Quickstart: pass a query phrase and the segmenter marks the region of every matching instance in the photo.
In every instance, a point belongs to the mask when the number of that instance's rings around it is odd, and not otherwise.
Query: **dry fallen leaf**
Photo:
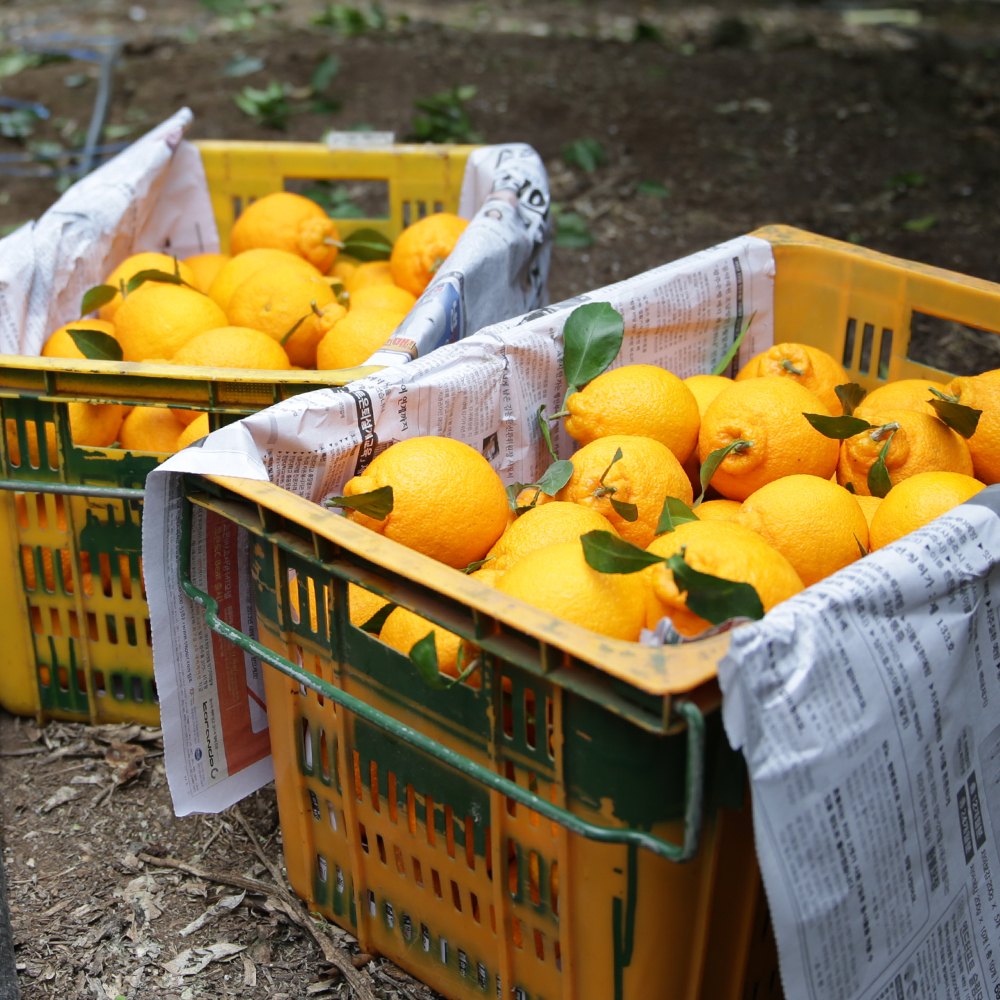
[[[82,789],[79,787],[72,787],[66,784],[55,791],[40,808],[40,813],[48,813],[59,806],[63,805],[78,798],[82,795]]]
[[[257,984],[257,978],[256,967],[253,961],[248,955],[244,954],[242,957],[244,981],[244,987],[255,987]]]
[[[190,976],[199,973],[212,962],[229,960],[246,949],[246,945],[237,945],[227,942],[220,942],[205,948],[196,948],[186,949],[169,962],[161,964],[164,970],[173,975],[180,976]]]
[[[198,930],[217,917],[233,910],[241,904],[247,892],[243,891],[241,894],[224,897],[206,910],[198,917],[178,932],[181,937],[186,937]]]
[[[141,763],[147,751],[141,747],[128,743],[112,741],[105,755],[105,761],[111,766],[115,773],[115,780],[117,785],[123,785],[137,774]]]

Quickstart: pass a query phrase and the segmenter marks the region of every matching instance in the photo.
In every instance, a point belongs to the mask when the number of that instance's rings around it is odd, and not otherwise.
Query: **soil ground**
[[[784,223],[989,280],[1000,278],[1000,4],[923,2],[890,24],[870,24],[830,5],[746,3],[732,9],[674,3],[386,3],[386,27],[353,36],[310,22],[324,8],[315,0],[247,4],[237,0],[178,0],[146,8],[120,0],[45,0],[31,4],[0,3],[0,26],[10,46],[47,30],[116,34],[126,42],[114,83],[106,140],[128,140],[187,104],[196,113],[191,137],[318,140],[326,130],[369,126],[407,137],[413,128],[414,103],[457,84],[477,87],[465,106],[475,130],[487,141],[527,140],[544,155],[556,200],[594,239],[589,246],[555,248],[550,283],[553,301],[615,281],[765,224]],[[243,828],[233,816],[174,818],[154,733],[53,724],[43,730],[0,714],[4,838],[23,997],[189,1000],[194,997],[297,998],[348,995],[312,942],[262,895],[251,894],[186,937],[180,930],[236,889],[139,860],[140,852],[268,880]],[[0,138],[0,154],[20,153],[40,142],[79,147],[94,101],[96,71],[86,63],[62,62],[29,67],[2,79],[2,96],[40,102],[52,113],[24,139]],[[956,373],[1000,366],[994,338],[952,325],[923,328],[912,352]],[[0,224],[8,230],[40,214],[58,196],[53,178],[0,176]],[[264,126],[237,108],[233,99],[244,87],[271,83],[290,84],[293,110],[285,130]],[[274,793],[265,790],[242,805],[268,859],[281,864]],[[162,968],[183,950],[222,942],[246,948],[190,977]],[[326,95],[341,105],[337,111],[301,111],[315,66],[334,53],[341,65]],[[377,997],[430,997],[427,991],[380,963],[365,966]],[[607,160],[590,172],[563,159],[564,146],[585,138],[598,141]],[[263,67],[240,78],[224,74],[236,59],[259,58]]]

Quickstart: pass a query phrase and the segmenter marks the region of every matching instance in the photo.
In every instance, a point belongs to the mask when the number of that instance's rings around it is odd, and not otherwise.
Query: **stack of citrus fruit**
[[[729,616],[695,595],[718,584],[745,586],[757,609],[750,618],[929,521],[1000,479],[1000,370],[944,384],[920,380],[887,385],[866,396],[831,356],[810,346],[785,342],[752,359],[734,379],[698,375],[685,380],[654,366],[637,364],[606,371],[568,393],[562,412],[568,434],[581,445],[568,462],[556,462],[537,484],[510,486],[506,503],[500,478],[476,450],[446,438],[424,437],[395,444],[384,452],[330,504],[350,508],[346,516],[548,612],[608,637],[634,641],[665,617],[684,636],[695,636]],[[432,633],[440,670],[454,676],[476,663],[476,647],[419,616],[352,587],[351,620],[407,654]],[[364,509],[366,495],[389,490],[389,512]],[[558,466],[567,466],[559,484],[545,481]]]
[[[161,253],[140,253],[126,259],[108,276],[98,319],[81,319],[54,332],[43,346],[43,357],[80,359],[87,357],[77,344],[81,335],[92,339],[94,332],[116,341],[123,361],[278,371],[294,369],[345,369],[363,364],[395,331],[455,245],[468,222],[446,212],[428,216],[406,229],[392,248],[390,259],[362,262],[338,253],[342,243],[336,224],[313,200],[281,191],[253,201],[234,223],[230,236],[231,255],[205,254],[180,261]],[[73,441],[91,447],[119,446],[132,450],[170,454],[208,432],[207,416],[192,410],[137,407],[127,414],[124,407],[99,405],[71,416]],[[11,421],[6,429],[12,452],[18,445]],[[37,443],[29,443],[33,464],[37,465]]]

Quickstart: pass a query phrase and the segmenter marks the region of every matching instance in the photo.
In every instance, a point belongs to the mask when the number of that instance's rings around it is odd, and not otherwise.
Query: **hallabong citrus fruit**
[[[969,499],[984,488],[984,484],[970,476],[952,472],[925,472],[914,475],[893,488],[882,501],[872,520],[870,543],[873,551],[901,538]]]
[[[279,249],[299,255],[324,273],[334,264],[338,251],[339,235],[336,224],[316,202],[291,192],[276,192],[258,199],[247,206],[236,220],[230,232],[230,249],[234,256],[250,250],[264,248]]]
[[[405,229],[396,240],[390,257],[391,273],[394,284],[419,297],[450,254],[469,223],[451,213],[439,212],[428,216]]]
[[[790,342],[783,342],[775,345],[751,359],[736,376],[736,381],[767,376],[774,376],[792,379],[811,391],[820,399],[832,415],[839,415],[843,413],[842,405],[834,390],[835,386],[844,384],[850,381],[844,367],[826,352],[811,346]]]

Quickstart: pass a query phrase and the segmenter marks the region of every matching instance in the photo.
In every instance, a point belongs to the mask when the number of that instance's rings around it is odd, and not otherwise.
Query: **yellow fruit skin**
[[[723,376],[709,375],[694,375],[683,380],[695,397],[699,410],[699,416],[703,415],[707,407],[718,395],[732,384],[733,380]]]
[[[433,631],[439,673],[456,678],[479,654],[478,648],[439,626],[401,607],[397,607],[388,616],[379,635],[379,639],[408,656],[417,642]]]
[[[928,401],[932,396],[931,389],[947,394],[950,388],[945,384],[927,379],[907,379],[885,384],[869,393],[855,409],[854,416],[874,422],[871,418],[883,410],[894,409],[914,409],[925,413],[930,416],[937,416],[936,412]]]
[[[394,284],[419,297],[453,250],[460,236],[468,226],[468,221],[450,213],[441,212],[428,216],[405,229],[395,241],[390,260],[391,273]]]
[[[752,494],[742,504],[736,522],[756,532],[786,557],[806,587],[861,558],[861,546],[868,547],[868,523],[856,498],[839,486],[815,476],[793,475],[774,481]]]
[[[743,525],[724,521],[699,521],[681,523],[673,532],[661,535],[647,548],[650,553],[666,558],[684,551],[685,561],[695,570],[736,582],[749,583],[755,588],[766,612],[779,603],[803,589],[802,581],[788,560],[758,534]],[[671,570],[660,562],[641,572],[653,594],[647,623],[650,628],[663,616],[669,616],[681,635],[696,636],[711,624],[687,608],[686,593],[678,590]]]
[[[562,501],[553,501],[524,513],[508,526],[501,537],[488,553],[490,561],[485,565],[502,574],[523,557],[538,548],[561,541],[570,541],[592,530],[607,531],[617,536],[617,532],[605,516],[579,504]]]
[[[185,428],[170,409],[158,407],[148,407],[138,406],[123,421],[119,434],[119,444],[121,448],[132,451],[152,452],[160,454],[173,454],[177,449],[177,442]]]
[[[874,515],[881,503],[881,498],[857,494],[853,496],[859,505],[866,519],[870,531],[871,526]]]
[[[68,409],[72,441],[80,446],[101,447],[110,447],[117,439],[124,416],[124,407],[117,404],[93,404],[82,402],[69,402]],[[50,444],[50,455],[54,446],[54,439]]]
[[[503,482],[482,455],[466,444],[449,438],[427,436],[398,441],[375,458],[362,474],[351,479],[344,487],[344,496],[354,496],[386,486],[393,487],[393,510],[382,522],[352,510],[348,515],[357,522],[398,542],[459,569],[483,558],[501,535],[506,525],[509,508]]]
[[[179,451],[200,439],[206,436],[210,433],[208,413],[202,413],[184,429],[177,442],[177,450]]]
[[[361,262],[353,258],[340,252],[332,267],[326,272],[330,276],[338,278],[345,283],[358,267]]]
[[[698,458],[702,463],[713,452],[738,440],[752,441],[752,446],[741,452],[730,452],[718,467],[710,483],[726,498],[742,501],[759,488],[784,476],[801,473],[829,479],[837,465],[839,443],[823,436],[808,423],[802,413],[829,415],[829,411],[812,392],[791,379],[764,376],[736,382],[720,393],[706,409],[699,434]]]
[[[224,311],[228,311],[231,299],[236,290],[252,275],[265,268],[288,266],[296,267],[303,274],[321,277],[321,272],[311,264],[297,255],[280,249],[261,248],[247,251],[233,258],[222,267],[213,281],[208,291],[208,296]]]
[[[380,284],[361,288],[350,294],[349,302],[351,310],[366,308],[381,308],[406,313],[416,304],[416,297],[405,290],[394,285]]]
[[[386,599],[352,583],[348,583],[349,614],[351,623],[359,628],[367,622],[379,611],[390,602]]]
[[[343,278],[345,290],[351,295],[365,288],[380,285],[394,285],[390,261],[371,261],[359,264],[347,275]]]
[[[228,254],[217,254],[209,253],[186,258],[183,263],[191,270],[195,278],[195,287],[206,294],[215,278],[221,269],[231,258]]]
[[[128,284],[132,277],[145,270],[159,270],[173,275],[175,268],[174,258],[165,254],[149,252],[144,252],[129,257],[113,270],[104,283],[119,289],[121,282]],[[120,291],[114,298],[100,308],[98,312],[99,318],[107,322],[114,322],[117,312],[123,303]],[[194,287],[198,287],[194,271],[183,262],[178,262],[177,271],[183,280]]]
[[[356,309],[349,312],[333,324],[320,342],[316,352],[316,367],[320,370],[332,370],[349,368],[364,364],[392,335],[405,317],[405,313],[384,309]]]
[[[180,348],[174,356],[172,364],[183,365],[260,370],[289,370],[290,364],[288,357],[281,345],[265,333],[255,329],[233,326],[224,326],[195,336]]]
[[[777,344],[753,358],[737,373],[736,382],[751,378],[774,376],[791,379],[813,392],[823,403],[832,415],[841,415],[843,411],[841,403],[834,390],[835,386],[844,384],[850,381],[844,367],[825,351],[807,345],[791,342]]]
[[[569,396],[565,405],[569,413],[565,425],[567,433],[582,444],[611,435],[632,435],[648,437],[665,444],[682,464],[690,457],[697,443],[700,415],[697,400],[689,388],[675,375],[657,366],[639,364],[626,366],[603,373],[589,383],[584,389]]]
[[[1000,482],[1000,370],[983,373],[976,377],[957,377],[948,385],[948,394],[957,396],[962,404],[982,410],[976,430],[968,442],[976,478],[989,485]]]
[[[187,287],[153,282],[148,282],[129,295],[118,311],[115,326],[125,361],[140,362],[150,358],[171,360],[180,347],[195,336],[206,331],[227,325],[226,317],[220,308],[208,297]]]
[[[184,428],[189,425],[201,415],[203,411],[184,409],[172,409],[171,411]]]
[[[738,501],[723,499],[706,501],[694,508],[694,512],[700,520],[736,521],[742,504]]]
[[[96,330],[115,337],[115,329],[112,323],[100,320],[90,320],[84,319],[67,324],[56,331],[48,338],[41,352],[41,357],[72,359],[86,359],[75,343],[70,335],[69,330]]]
[[[939,471],[957,472],[970,477],[973,473],[973,464],[966,441],[938,419],[918,410],[882,410],[865,418],[878,427],[892,422],[900,424],[893,437],[885,459],[891,485],[895,486],[911,476],[922,472]],[[838,482],[842,487],[851,482],[857,495],[869,495],[868,474],[885,444],[885,439],[873,441],[870,430],[842,441],[837,472]]]
[[[234,223],[230,233],[230,249],[234,256],[246,251],[263,248],[284,250],[302,257],[325,274],[333,264],[339,249],[330,241],[340,241],[336,225],[319,205],[307,198],[290,192],[276,192],[258,199],[246,207]]]
[[[640,574],[604,574],[593,569],[586,563],[581,542],[577,540],[549,544],[528,554],[502,575],[496,583],[497,590],[520,599],[571,623],[612,638],[636,642],[643,626],[648,598],[648,587]]]
[[[572,457],[574,471],[568,483],[557,495],[557,499],[578,503],[606,517],[624,539],[644,548],[653,540],[665,496],[674,496],[689,506],[693,500],[691,483],[677,459],[666,446],[648,437],[615,435],[599,438],[578,450]],[[638,519],[630,523],[616,511],[611,503],[612,498],[618,501],[634,504],[638,510]],[[612,465],[604,479],[604,488],[615,488],[614,494],[594,496],[601,488],[600,479],[620,447],[624,456]]]
[[[873,551],[891,543],[928,523],[972,497],[984,488],[984,484],[969,476],[951,472],[928,472],[914,475],[891,489],[880,505],[872,520],[870,542]]]

